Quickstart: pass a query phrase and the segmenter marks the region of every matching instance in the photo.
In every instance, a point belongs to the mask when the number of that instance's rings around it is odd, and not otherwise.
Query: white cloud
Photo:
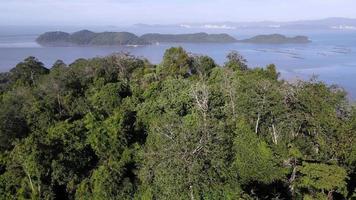
[[[224,25],[217,25],[211,24],[207,24],[205,25],[204,25],[200,28],[211,29],[223,29],[232,30],[236,29],[236,27]]]

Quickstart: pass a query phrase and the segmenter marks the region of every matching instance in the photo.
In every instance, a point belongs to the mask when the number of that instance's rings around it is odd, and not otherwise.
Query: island
[[[51,32],[47,32],[39,36],[36,40],[37,43],[43,46],[101,46],[134,45],[146,45],[160,43],[233,43],[238,41],[235,38],[227,34],[210,34],[204,33],[182,34],[163,34],[155,33],[145,34],[140,37],[132,33],[126,32],[107,32],[97,33],[87,30],[80,30],[82,31],[75,32],[71,34],[69,33],[59,31]]]
[[[171,42],[178,43],[233,43],[238,41],[233,37],[227,34],[211,34],[203,33],[183,34],[161,34],[155,33],[153,34],[146,34],[141,36],[141,38],[148,42],[155,43],[159,42],[160,43],[167,43]]]
[[[95,33],[91,31],[87,30],[83,30],[71,34],[59,31],[53,32],[47,32],[39,36],[36,40],[37,43],[44,46],[97,46],[118,45],[146,45],[150,43],[144,40],[132,33],[126,32],[109,32]]]
[[[310,43],[311,41],[308,37],[304,36],[289,37],[279,34],[271,34],[269,35],[260,35],[247,39],[242,40],[238,40],[237,42],[244,43],[265,44],[301,44]]]

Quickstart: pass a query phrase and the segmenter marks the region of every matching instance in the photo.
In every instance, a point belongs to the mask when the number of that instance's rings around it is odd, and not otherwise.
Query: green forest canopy
[[[139,200],[160,199],[326,199],[356,199],[356,109],[348,100],[345,91],[335,86],[329,86],[317,80],[289,82],[280,79],[274,64],[263,68],[248,68],[245,59],[236,52],[231,52],[223,66],[219,66],[208,56],[192,56],[180,47],[167,50],[161,64],[153,65],[146,60],[127,54],[117,54],[102,58],[79,59],[68,66],[61,61],[57,61],[52,68],[48,69],[34,57],[27,58],[9,72],[0,74],[0,199],[135,199]]]

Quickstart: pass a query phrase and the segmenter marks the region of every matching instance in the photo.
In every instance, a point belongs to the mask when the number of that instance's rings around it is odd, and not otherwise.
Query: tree
[[[213,68],[217,67],[217,65],[213,59],[207,56],[194,56],[193,59],[192,70],[191,70],[193,74],[197,74],[202,77],[208,77],[210,74]]]
[[[81,199],[79,200],[90,199],[96,199],[100,200],[113,199],[126,199],[128,200],[133,199],[137,182],[135,182],[135,178],[134,174],[130,174],[130,168],[134,162],[133,159],[132,154],[129,150],[125,150],[122,155],[121,159],[119,161],[115,160],[110,161],[100,166],[94,170],[91,177],[85,180],[80,184],[75,196],[75,199]]]
[[[26,100],[29,100],[25,97],[28,97],[26,92],[24,93],[20,90],[16,90],[18,91],[6,93],[3,97],[0,102],[0,149],[3,151],[7,150],[11,150],[14,144],[13,143],[17,140],[26,137],[30,133],[30,128],[26,119],[26,115],[23,113],[23,109]]]
[[[17,84],[21,85],[30,86],[34,85],[41,75],[48,74],[49,70],[46,68],[44,66],[39,60],[34,57],[29,57],[24,60],[24,61],[20,63],[14,68],[10,70],[11,75],[11,79],[13,82],[17,82]]]
[[[244,71],[248,69],[247,62],[247,60],[240,54],[236,51],[231,51],[227,56],[228,61],[225,63],[225,67],[235,70],[239,70]]]
[[[210,115],[209,101],[210,97],[209,87],[204,83],[197,83],[192,86],[185,85],[181,78],[172,82],[165,82],[168,84],[176,83],[171,86],[175,86],[179,85],[184,87],[178,90],[173,87],[167,87],[158,97],[167,100],[167,104],[159,103],[163,106],[163,113],[150,115],[147,122],[149,132],[143,155],[143,164],[140,172],[140,176],[143,182],[144,193],[145,195],[148,191],[153,194],[153,198],[160,199],[164,199],[171,198],[176,199],[183,198],[190,199],[209,198],[238,198],[242,193],[238,184],[228,170],[231,163],[226,161],[229,154],[228,134],[225,134],[222,126],[216,125],[220,123]],[[185,112],[180,112],[181,104],[185,105]],[[170,94],[167,99],[165,94]],[[156,100],[156,102],[161,102],[161,100]],[[177,91],[172,94],[171,91]],[[204,174],[210,174],[205,177]]]
[[[304,162],[302,167],[297,171],[301,174],[296,183],[298,189],[306,188],[312,196],[316,195],[321,192],[321,195],[327,193],[328,199],[333,199],[333,193],[338,192],[346,196],[346,183],[347,175],[346,170],[341,167],[335,165],[331,165],[314,163],[308,163]]]
[[[68,66],[61,60],[57,60],[57,62],[56,60],[51,69],[52,70],[62,69]]]
[[[178,77],[180,76],[184,77],[188,76],[191,72],[192,59],[191,58],[185,50],[181,47],[173,47],[171,48],[166,50],[164,54],[163,60],[159,69],[159,73],[160,73],[164,76],[171,76]]]
[[[237,172],[242,182],[246,184],[250,183],[254,181],[263,183],[268,184],[282,178],[284,174],[282,169],[278,165],[278,159],[274,158],[273,153],[266,143],[262,140],[243,122],[239,122],[238,127],[236,131],[236,137],[234,140],[234,147],[235,157],[234,164]]]
[[[17,139],[21,138],[26,137],[29,132],[29,129],[26,121],[16,108],[10,107],[1,106],[0,119],[0,149],[5,150],[7,150],[13,147],[13,143]]]
[[[0,73],[0,95],[6,91],[8,90],[10,82],[10,73],[6,72],[7,73]]]
[[[116,108],[120,105],[122,100],[130,94],[130,92],[129,88],[126,84],[118,82],[119,83],[110,83],[93,88],[92,92],[90,92],[94,94],[89,98],[91,104],[96,111],[101,113],[105,115],[110,115],[113,111]]]

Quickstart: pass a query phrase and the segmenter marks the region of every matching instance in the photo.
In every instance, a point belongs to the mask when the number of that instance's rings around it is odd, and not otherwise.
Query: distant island
[[[227,34],[210,34],[204,33],[184,34],[160,34],[156,33],[154,34],[146,34],[141,36],[142,39],[149,42],[153,43],[158,42],[166,43],[167,42],[175,42],[179,43],[180,42],[185,43],[183,42],[190,43],[233,43],[238,41],[233,37]]]
[[[238,42],[242,43],[246,43],[265,44],[285,44],[289,43],[294,44],[301,44],[310,43],[311,41],[308,37],[304,36],[288,37],[285,36],[280,34],[273,34],[269,35],[260,35],[247,39],[242,40],[238,40]]]
[[[53,32],[47,32],[39,36],[36,40],[40,45],[49,46],[65,46],[82,45],[90,46],[111,45],[146,45],[150,43],[146,41],[132,33],[126,32],[107,32],[97,33],[90,31],[86,30],[82,30],[71,34],[64,32],[59,31]]]
[[[97,33],[87,30],[82,30],[71,34],[59,31],[51,32],[47,32],[39,36],[36,40],[38,44],[45,46],[106,46],[129,45],[147,45],[159,43],[237,43],[235,42],[243,43],[266,44],[285,44],[289,43],[296,44],[302,44],[311,42],[308,37],[304,36],[288,37],[280,34],[260,35],[247,39],[242,40],[238,40],[227,34],[212,34],[202,33],[180,34],[168,34],[150,33],[139,36],[129,32],[105,32]]]
[[[47,32],[39,36],[36,40],[37,43],[44,46],[96,46],[119,45],[147,45],[162,42],[169,43],[169,42],[192,43],[233,43],[238,41],[231,36],[227,34],[210,34],[204,33],[182,34],[160,34],[156,33],[146,34],[140,37],[132,33],[126,32],[107,32],[97,33],[87,30],[83,30],[71,34],[69,33],[59,31],[53,32]]]

